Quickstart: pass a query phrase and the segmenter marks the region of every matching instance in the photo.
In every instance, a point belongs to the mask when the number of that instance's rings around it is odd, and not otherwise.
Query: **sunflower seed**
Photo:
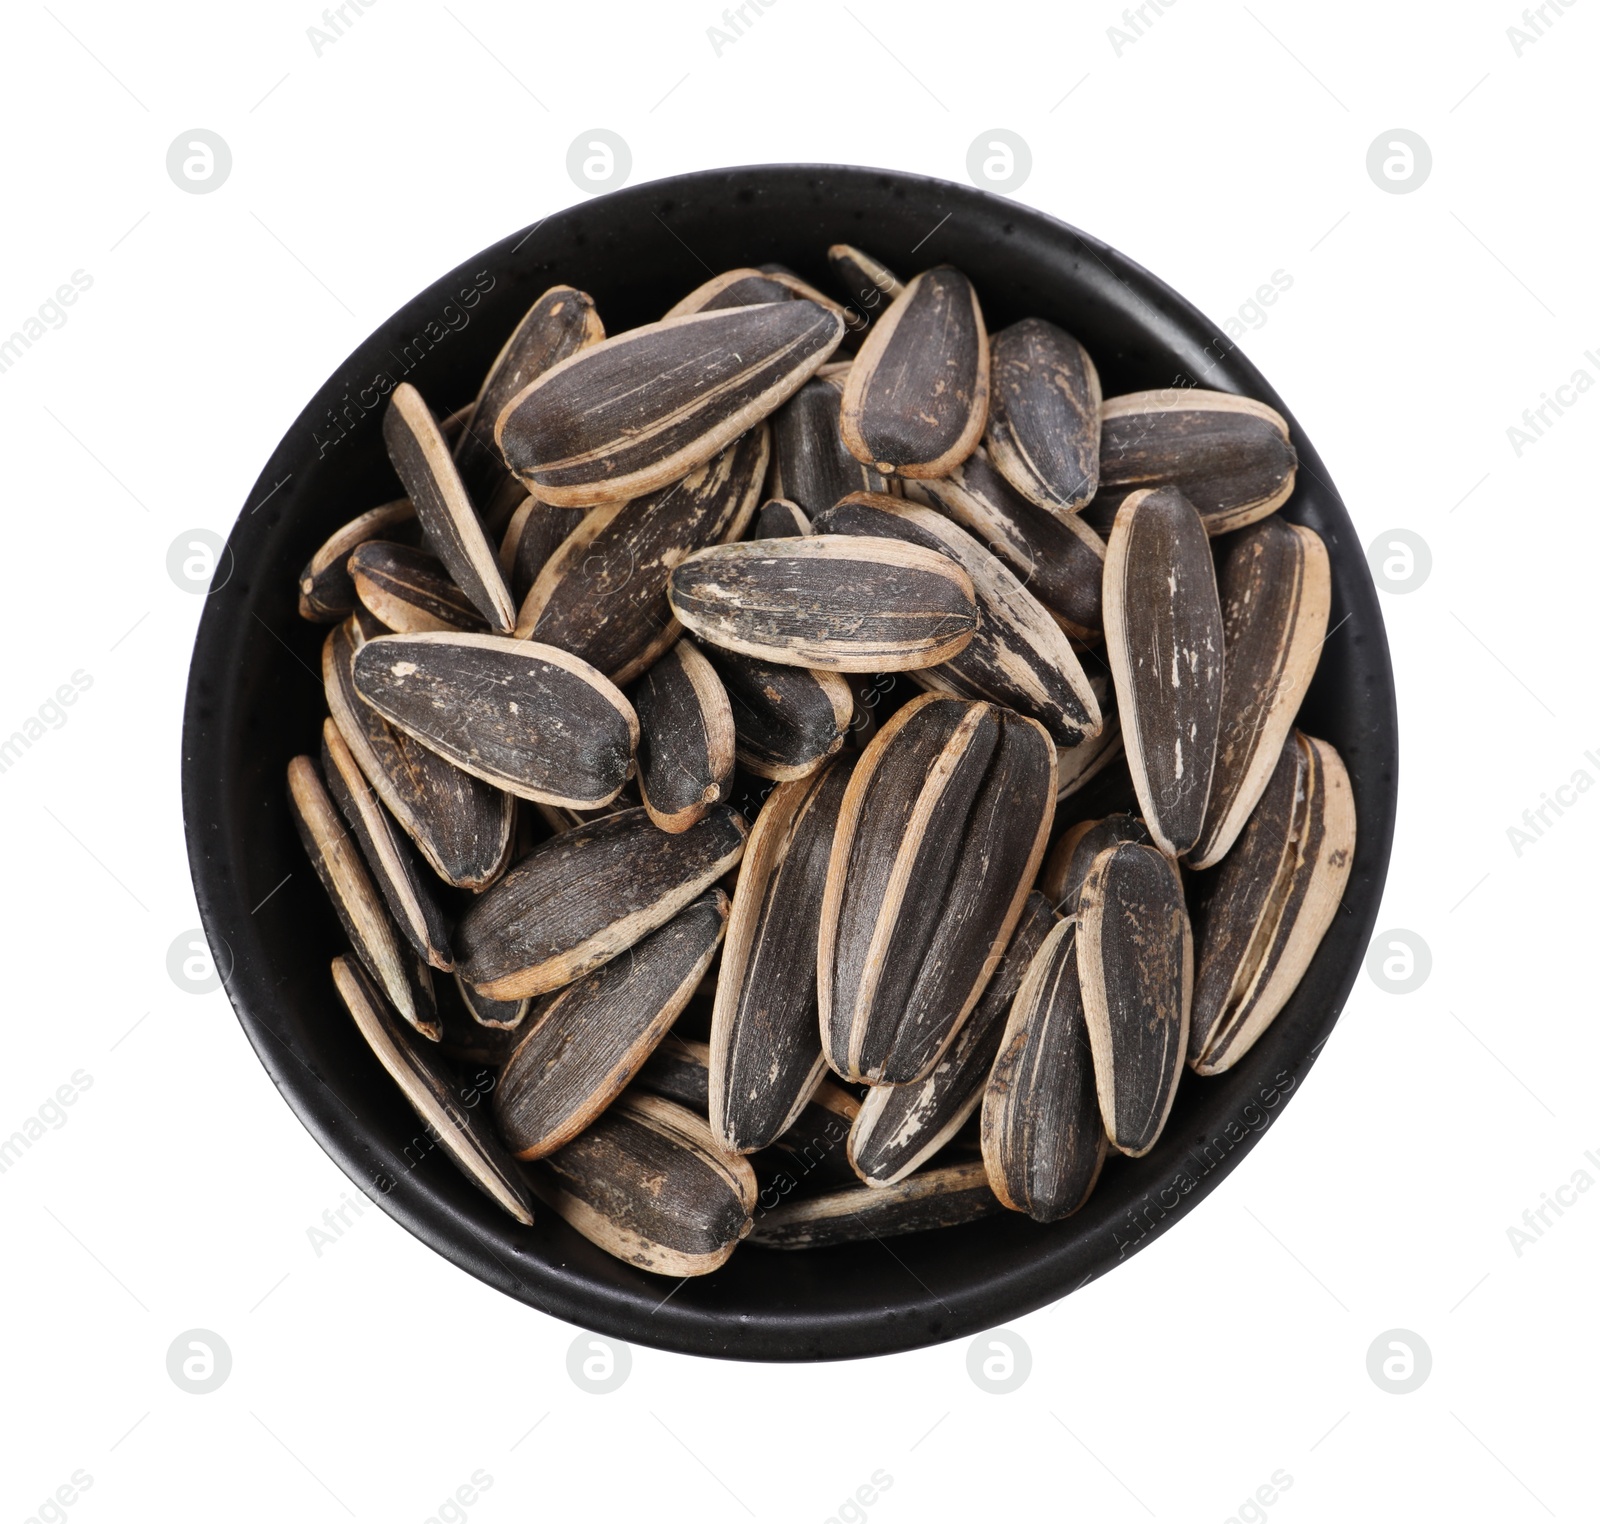
[[[1108,677],[1098,673],[1088,679],[1102,716],[1102,726],[1099,734],[1069,748],[1057,747],[1057,802],[1078,793],[1097,777],[1101,777],[1112,763],[1123,757],[1124,747],[1114,688]],[[1128,786],[1130,801],[1132,797],[1131,780]]]
[[[1271,516],[1224,543],[1218,573],[1225,646],[1221,730],[1205,825],[1187,860],[1193,868],[1208,868],[1222,859],[1237,838],[1267,782],[1313,676],[1327,629],[1331,592],[1327,550],[1314,531]]]
[[[1210,1075],[1224,1072],[1243,1056],[1284,1006],[1301,979],[1336,912],[1353,863],[1356,823],[1348,775],[1334,748],[1295,731],[1286,740],[1270,782],[1234,847],[1215,869],[1199,877],[1195,922],[1198,965],[1188,1060],[1197,1073]]]
[[[1124,496],[1132,489],[1168,485],[1179,488],[1201,514],[1208,534],[1220,534],[1263,518],[1286,502],[1294,489],[1297,459],[1284,419],[1271,407],[1244,397],[1200,389],[1165,389],[1105,399],[1101,407],[1100,490],[1085,512],[1093,526],[1106,533]]]
[[[872,327],[847,378],[841,409],[841,434],[851,455],[884,473],[923,478],[943,476],[968,456],[983,434],[988,407],[989,345],[976,293],[964,274],[941,266],[916,276]]]
[[[742,537],[758,503],[770,449],[765,426],[753,429],[680,482],[647,497],[592,510],[549,560],[522,604],[517,623],[517,636],[551,643],[585,658],[621,685],[632,681],[677,639],[680,629],[666,601],[669,574],[686,556],[705,546]]]
[[[1028,318],[995,334],[991,342],[991,386],[989,418],[985,437],[994,466],[1020,495],[1040,509],[1060,517],[1069,516],[1092,500],[1098,487],[1101,390],[1098,373],[1086,350],[1073,336],[1040,318]]]
[[[819,1248],[957,1226],[988,1216],[1001,1209],[988,1183],[981,1160],[916,1173],[892,1186],[856,1186],[785,1204],[763,1214],[749,1240],[770,1250]]]
[[[800,537],[809,536],[813,531],[808,517],[794,502],[776,496],[762,506],[750,531],[750,538],[757,539]]]
[[[468,989],[456,974],[449,979],[435,982],[441,1032],[438,1046],[441,1054],[454,1063],[497,1070],[509,1056],[519,1035],[515,1027],[486,1026],[476,1019],[463,994]],[[484,1093],[492,1092],[492,1073],[487,1083],[481,1087]]]
[[[544,997],[530,1015],[521,1040],[502,1071],[495,1093],[495,1116],[502,1136],[519,1159],[539,1159],[572,1140],[618,1096],[682,1010],[715,956],[728,916],[728,900],[721,890],[713,887],[621,956],[581,979]]]
[[[824,892],[835,825],[850,775],[850,764],[841,759],[807,778],[779,786],[762,809],[749,837],[735,893],[713,1010],[708,1118],[721,1147],[744,1154],[769,1145],[791,1126],[824,1073],[817,1018],[817,922]]]
[[[1222,715],[1224,639],[1222,617],[1210,547],[1198,514],[1176,488],[1131,493],[1120,508],[1108,546],[1104,590],[1107,654],[1115,684],[1129,764],[1144,818],[1156,846],[1179,858],[1197,843],[1206,814]]]
[[[601,807],[616,797],[627,777],[638,736],[638,720],[623,694],[587,662],[552,646],[493,635],[435,633],[386,636],[367,642],[354,658],[355,691],[379,714],[468,773],[524,798],[580,809]]]
[[[555,286],[539,297],[512,332],[487,373],[452,453],[466,494],[489,522],[495,520],[514,481],[494,441],[494,427],[506,404],[536,378],[571,355],[602,341],[606,333],[590,296],[569,286]]]
[[[940,510],[1008,565],[1031,594],[1044,605],[1068,634],[1082,640],[1097,638],[1103,626],[1101,592],[1106,546],[1100,536],[1076,513],[1061,519],[1040,509],[1016,492],[997,470],[981,446],[946,477],[907,485],[907,496]]]
[[[515,612],[496,558],[432,415],[416,388],[403,381],[392,393],[383,419],[383,435],[390,459],[414,505],[426,539],[450,575],[492,629],[509,634],[515,623]]]
[[[457,970],[452,978],[461,1000],[474,1023],[485,1028],[518,1034],[534,1002],[528,997],[507,1001],[499,1001],[480,994],[467,984]],[[509,1048],[504,1056],[509,1056]]]
[[[710,646],[705,652],[729,700],[737,765],[758,776],[775,781],[788,781],[805,777],[841,748],[854,710],[854,698],[845,679],[835,672],[779,665]]]
[[[1081,889],[1078,904],[1077,964],[1102,1121],[1112,1146],[1131,1157],[1141,1157],[1154,1146],[1168,1117],[1188,1047],[1194,968],[1192,938],[1181,885],[1169,859],[1153,846],[1125,843],[1106,849],[1095,859]]]
[[[470,1104],[430,1058],[419,1051],[406,1028],[402,1026],[365,969],[352,959],[340,956],[332,961],[333,977],[339,995],[369,1046],[438,1142],[465,1175],[516,1220],[527,1225],[534,1221],[531,1199],[512,1160]]]
[[[515,604],[520,607],[546,564],[586,516],[585,510],[553,507],[525,494],[510,520],[499,553],[499,563]]]
[[[669,919],[740,861],[746,829],[741,818],[725,805],[714,805],[703,820],[678,835],[658,831],[642,808],[604,817],[551,838],[514,866],[470,908],[456,928],[454,947],[458,969],[479,992],[503,1000],[544,993],[579,978],[624,951]]]
[[[839,424],[844,373],[837,373],[830,378],[810,380],[771,417],[773,456],[768,485],[769,495],[791,499],[809,515],[816,515],[849,493],[857,491],[888,492],[890,479],[873,467],[857,460],[845,447]]]
[[[627,332],[568,358],[534,381],[505,407],[495,431],[506,460],[532,494],[547,502],[577,506],[628,499],[662,488],[711,458],[782,403],[828,358],[843,331],[843,319],[809,301],[786,301],[673,318]]]
[[[301,842],[354,949],[409,1026],[435,1042],[440,1035],[430,976],[424,963],[403,944],[368,873],[321,780],[315,762],[308,756],[297,756],[288,765],[288,785],[292,812]]]
[[[670,1101],[647,1094],[624,1095],[585,1132],[529,1171],[536,1193],[576,1231],[616,1258],[659,1275],[685,1277],[707,1274],[722,1265],[749,1230],[757,1193],[754,1172],[746,1159],[718,1151],[705,1121]]]
[[[349,570],[362,604],[391,631],[406,633],[447,630],[482,631],[486,625],[471,602],[450,579],[441,562],[431,552],[380,540],[369,541],[356,548],[349,558]]]
[[[983,1157],[990,1185],[1004,1206],[1044,1223],[1058,1220],[1078,1210],[1090,1196],[1108,1151],[1097,1102],[1095,1074],[1079,980],[1076,921],[1059,921],[1042,944],[1017,992],[983,1096],[981,1135]]]
[[[817,526],[820,535],[844,534],[899,539],[949,557],[968,574],[974,586],[978,613],[976,634],[959,653],[938,666],[919,670],[914,680],[926,688],[968,698],[985,698],[1040,720],[1058,744],[1071,745],[1098,732],[1102,721],[1092,688],[1062,629],[1009,569],[961,527],[929,508],[883,495],[853,494],[819,516]]]
[[[850,672],[898,671],[945,662],[969,643],[977,624],[972,581],[967,572],[946,556],[900,540],[816,535],[806,538],[746,542],[707,548],[690,557],[671,574],[669,596],[673,612],[684,626],[704,641],[769,662]]]
[[[866,321],[875,320],[904,289],[904,283],[876,259],[852,245],[841,243],[830,246],[827,257],[835,279],[846,293],[849,306]]]
[[[403,525],[415,524],[415,512],[409,499],[402,498],[369,510],[341,527],[320,546],[302,572],[299,581],[298,611],[301,618],[317,623],[336,623],[351,612],[357,604],[356,588],[346,565],[353,550],[369,540],[395,535]]]
[[[355,835],[367,865],[399,929],[415,951],[434,968],[448,972],[454,967],[449,945],[449,926],[415,848],[398,828],[369,785],[332,719],[324,720],[322,736],[322,774],[329,793]]]
[[[639,720],[639,783],[644,805],[654,823],[665,832],[683,831],[702,817],[710,805],[724,799],[731,783],[735,753],[735,723],[727,692],[710,663],[690,641],[680,640],[631,688],[629,696]]]
[[[1141,819],[1131,814],[1117,813],[1099,819],[1086,819],[1069,826],[1053,847],[1039,878],[1039,889],[1062,915],[1074,915],[1083,882],[1092,864],[1101,851],[1124,842],[1150,844],[1150,835]]]
[[[839,315],[848,327],[862,326],[860,318],[782,266],[769,265],[758,268],[741,268],[724,272],[701,285],[667,311],[665,318],[670,319],[694,313],[796,300],[807,300]]]
[[[768,1211],[799,1185],[811,1191],[858,1183],[848,1159],[848,1134],[862,1104],[847,1090],[826,1077],[818,1083],[791,1126],[752,1160],[765,1187],[761,1203]]]
[[[999,1047],[1011,1005],[1034,957],[1057,918],[1042,893],[1029,894],[999,966],[971,1015],[929,1076],[918,1084],[873,1087],[863,1103],[849,1136],[850,1163],[868,1185],[889,1186],[911,1174],[948,1143],[967,1121],[982,1099],[985,1082]]]
[[[819,1021],[828,1062],[844,1079],[875,1084],[902,1084],[922,1080],[932,1070],[980,998],[1005,949],[1041,861],[1053,814],[1055,750],[1041,724],[990,705],[928,695],[906,704],[875,736],[855,768],[841,811],[831,853],[818,945]]]
[[[354,686],[353,663],[363,637],[354,619],[333,629],[323,645],[322,672],[326,699],[335,724],[370,784],[437,873],[456,887],[481,890],[494,881],[509,861],[515,810],[513,798],[464,772],[389,723],[359,697]]]
[[[668,1032],[640,1067],[633,1083],[637,1088],[676,1102],[701,1115],[706,1112],[708,1102],[710,1049],[707,1043],[679,1036],[676,1029]]]

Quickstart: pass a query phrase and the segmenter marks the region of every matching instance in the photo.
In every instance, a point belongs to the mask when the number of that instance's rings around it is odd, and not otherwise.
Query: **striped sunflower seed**
[[[493,888],[479,897],[455,928],[454,949],[458,970],[476,990],[501,1001],[541,994],[579,978],[623,952],[665,922],[737,864],[744,848],[745,822],[726,805],[714,805],[703,820],[678,835],[659,832],[642,808],[602,817],[551,838],[511,868]]]
[[[817,929],[835,827],[850,775],[850,763],[841,758],[806,779],[779,785],[757,818],[741,864],[718,981],[712,1018],[708,1112],[714,1136],[730,1152],[747,1153],[771,1144],[795,1122],[824,1072],[817,1018]]]
[[[518,1035],[515,1028],[489,1026],[478,1022],[461,993],[467,987],[453,974],[448,980],[436,981],[441,1035],[438,1046],[440,1053],[455,1065],[499,1070],[515,1045]],[[479,1089],[486,1094],[492,1091],[493,1073]]]
[[[671,571],[698,548],[742,538],[758,503],[769,454],[767,430],[758,426],[682,480],[650,496],[593,509],[550,558],[524,600],[517,621],[517,636],[557,645],[586,659],[621,685],[632,681],[677,639],[680,630],[666,599]]]
[[[1066,918],[1051,930],[1034,958],[1016,995],[983,1096],[981,1137],[983,1157],[990,1186],[1003,1205],[1041,1222],[1056,1221],[1080,1209],[1092,1192],[1108,1150],[1096,1095],[1096,1079],[1079,979],[1076,920]]]
[[[1099,734],[1069,748],[1058,748],[1057,803],[1080,792],[1098,777],[1103,777],[1112,764],[1124,757],[1124,745],[1114,687],[1106,676],[1097,674],[1089,679],[1103,720]]]
[[[1217,573],[1225,646],[1221,727],[1205,824],[1186,861],[1194,868],[1207,868],[1220,861],[1234,843],[1263,791],[1314,674],[1327,630],[1331,593],[1328,553],[1316,532],[1273,515],[1224,542]]]
[[[502,524],[523,494],[495,444],[494,427],[506,404],[535,379],[571,355],[602,341],[606,333],[590,296],[569,286],[555,286],[541,295],[517,325],[489,369],[452,451],[463,486],[487,523]]]
[[[636,497],[662,488],[707,461],[789,398],[830,355],[843,331],[843,318],[809,301],[788,301],[686,315],[632,330],[571,356],[534,381],[504,408],[495,435],[507,462],[535,497],[564,506],[584,506]]]
[[[1169,1114],[1188,1048],[1194,973],[1193,942],[1181,884],[1170,860],[1153,846],[1125,843],[1105,849],[1092,863],[1078,900],[1077,964],[1102,1123],[1113,1148],[1138,1158],[1155,1146]]]
[[[843,1077],[857,1083],[906,1084],[927,1078],[981,997],[1007,945],[1042,859],[1053,815],[1055,748],[1039,723],[988,704],[926,695],[906,705],[877,733],[857,764],[844,798],[831,852],[818,941],[819,1020],[827,1062]]]
[[[410,841],[401,832],[368,783],[332,718],[324,720],[322,735],[322,773],[328,791],[356,837],[365,862],[392,915],[394,923],[415,951],[432,967],[448,973],[454,966],[449,944],[449,924],[435,894],[435,883]]]
[[[532,1201],[515,1165],[498,1140],[429,1055],[422,1054],[365,969],[354,960],[341,956],[332,961],[335,987],[367,1044],[451,1159],[473,1183],[520,1223],[533,1224]]]
[[[969,455],[983,434],[988,411],[989,344],[978,299],[967,277],[950,267],[939,267],[914,277],[870,330],[848,375],[841,408],[840,432],[852,456],[886,474],[923,478],[944,476]]]
[[[932,1072],[921,1083],[871,1088],[849,1134],[849,1159],[858,1176],[870,1186],[892,1185],[922,1166],[954,1137],[981,1102],[986,1080],[998,1051],[1010,1009],[1034,956],[1058,919],[1043,894],[1030,893],[1001,962],[978,1004]]]
[[[524,495],[509,521],[499,552],[499,563],[514,602],[519,609],[545,566],[587,515],[584,509],[558,508]]]
[[[1268,785],[1234,847],[1216,868],[1200,876],[1194,917],[1198,964],[1189,1049],[1189,1065],[1204,1076],[1224,1072],[1243,1056],[1290,999],[1335,915],[1354,860],[1356,822],[1350,780],[1334,748],[1294,731],[1286,740]]]
[[[1074,337],[1042,319],[1028,318],[995,334],[991,342],[991,397],[986,439],[994,466],[1019,494],[1041,510],[1067,518],[1092,500],[1098,487],[1101,391],[1098,373],[1086,350]]]
[[[528,997],[506,1001],[499,1001],[477,993],[456,971],[453,980],[462,1002],[473,1022],[482,1027],[509,1033],[519,1033],[533,1003]],[[504,1057],[510,1056],[508,1048]]]
[[[308,756],[297,756],[288,765],[288,786],[292,814],[304,849],[356,953],[409,1027],[436,1042],[440,1033],[428,967],[402,941],[320,777],[315,762]]]
[[[347,566],[352,551],[369,540],[395,537],[404,532],[403,526],[415,526],[415,510],[407,497],[371,509],[341,527],[320,546],[302,572],[298,583],[298,614],[313,623],[336,623],[352,612],[357,604],[356,588]]]
[[[1124,496],[1133,489],[1169,485],[1181,490],[1200,513],[1208,533],[1215,535],[1245,526],[1282,507],[1294,490],[1297,459],[1284,419],[1271,407],[1244,397],[1200,389],[1167,389],[1107,398],[1101,407],[1100,490],[1085,512],[1093,526],[1106,533]]]
[[[946,477],[908,485],[907,496],[940,510],[1008,565],[1029,592],[1041,602],[1069,635],[1080,640],[1098,639],[1103,626],[1101,599],[1106,546],[1100,536],[1077,513],[1061,518],[1038,508],[1012,488],[981,446]]]
[[[428,551],[381,540],[370,540],[359,546],[349,557],[349,571],[361,602],[388,630],[400,633],[419,633],[429,631],[483,631],[486,627],[478,611],[447,574],[438,558]]]
[[[322,667],[325,697],[334,722],[369,783],[436,873],[455,886],[479,891],[493,882],[505,868],[511,852],[515,805],[511,796],[464,772],[381,717],[356,692],[353,671],[355,656],[365,638],[354,618],[333,629],[323,644]]]
[[[533,1167],[528,1175],[537,1194],[577,1232],[613,1256],[647,1271],[676,1278],[707,1274],[723,1264],[750,1229],[757,1184],[748,1160],[718,1151],[705,1121],[670,1101],[648,1094],[623,1096],[584,1133]]]
[[[817,519],[818,534],[874,536],[902,540],[949,557],[971,577],[977,604],[977,630],[961,651],[938,666],[919,670],[913,679],[923,687],[961,697],[987,699],[1039,720],[1059,745],[1072,745],[1098,732],[1102,721],[1093,691],[1079,661],[1059,625],[1007,567],[961,527],[930,508],[884,495],[852,494]]]
[[[495,555],[431,412],[413,385],[403,382],[392,393],[383,420],[383,435],[390,459],[415,508],[427,543],[492,630],[509,634],[515,623],[515,612]]]
[[[692,996],[721,944],[729,903],[721,890],[712,887],[665,924],[638,942],[626,958],[617,958],[584,977],[542,998],[528,1019],[520,1041],[504,1067],[494,1094],[495,1116],[501,1135],[518,1159],[541,1158],[570,1141],[588,1126],[622,1091]]]
[[[841,242],[829,248],[827,257],[835,279],[846,294],[848,306],[866,321],[876,320],[904,290],[904,283],[880,262],[860,249]]]
[[[709,806],[727,798],[735,761],[735,722],[728,695],[714,668],[691,642],[680,639],[633,687],[628,695],[640,722],[638,753],[640,794],[652,821],[665,832],[681,832],[703,817]]]
[[[815,534],[808,538],[756,541],[710,547],[691,556],[672,572],[668,589],[672,610],[681,623],[702,641],[769,662],[847,672],[899,671],[946,662],[971,640],[977,624],[972,578],[947,556],[901,540]]]
[[[860,462],[846,448],[840,432],[840,413],[845,371],[809,381],[772,416],[772,457],[767,490],[772,496],[790,499],[810,516],[818,514],[849,493],[859,491],[887,492],[890,479],[871,465]]]
[[[639,732],[636,714],[622,693],[588,662],[552,646],[491,635],[435,633],[385,636],[367,642],[356,655],[352,673],[357,694],[380,715],[469,774],[521,797],[579,809],[602,807],[616,797],[628,775]]]
[[[991,1215],[1002,1208],[990,1187],[981,1160],[919,1172],[891,1186],[857,1186],[783,1204],[763,1214],[750,1237],[751,1243],[770,1249],[799,1249],[820,1248],[958,1226]]]
[[[710,1048],[707,1043],[680,1036],[675,1028],[669,1031],[640,1067],[633,1083],[638,1089],[676,1102],[698,1113],[705,1113],[708,1105]]]
[[[1079,896],[1088,871],[1101,851],[1124,842],[1150,844],[1150,835],[1143,822],[1135,815],[1118,812],[1099,819],[1084,819],[1068,827],[1053,847],[1039,878],[1039,889],[1062,915],[1075,915]]]
[[[854,710],[854,697],[845,679],[835,672],[775,664],[711,646],[705,652],[729,700],[737,765],[759,777],[782,782],[806,777],[842,747]]]
[[[863,326],[859,317],[781,265],[768,265],[758,268],[740,268],[725,272],[704,283],[669,309],[665,316],[669,319],[701,312],[787,301],[807,300],[840,316],[848,328]]]
[[[1129,494],[1119,511],[1108,545],[1104,590],[1107,655],[1114,679],[1129,765],[1144,818],[1155,844],[1170,856],[1181,857],[1197,843],[1205,820],[1222,717],[1224,632],[1211,549],[1198,515],[1178,489],[1161,488]]]
[[[759,511],[749,533],[751,539],[806,537],[813,533],[809,518],[796,503],[776,496],[764,504]]]
[[[751,1156],[763,1188],[760,1205],[768,1212],[795,1189],[808,1193],[858,1184],[848,1161],[848,1134],[861,1105],[853,1094],[826,1077],[817,1086],[792,1125],[767,1148]]]

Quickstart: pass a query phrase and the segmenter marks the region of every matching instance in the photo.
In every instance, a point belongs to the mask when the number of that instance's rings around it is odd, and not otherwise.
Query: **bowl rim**
[[[1280,396],[1236,346],[1225,356],[1225,382],[1277,409],[1289,425],[1302,468],[1320,484],[1319,504],[1350,532],[1340,554],[1347,598],[1365,638],[1375,775],[1363,804],[1357,854],[1369,876],[1343,936],[1348,949],[1300,1046],[1279,1073],[1279,1090],[1243,1107],[1242,1132],[1222,1159],[1180,1189],[1171,1170],[1147,1183],[1145,1226],[1131,1243],[1103,1221],[1065,1249],[958,1288],[826,1315],[779,1308],[768,1318],[714,1316],[593,1280],[560,1259],[486,1241],[495,1207],[446,1200],[422,1182],[416,1190],[373,1190],[375,1145],[350,1126],[317,1067],[286,1038],[280,996],[252,959],[234,960],[240,939],[253,937],[242,877],[216,847],[226,840],[221,766],[228,740],[213,697],[228,680],[248,625],[239,600],[208,594],[196,635],[182,725],[182,802],[191,873],[203,928],[221,966],[233,966],[224,986],[246,1037],[292,1111],[353,1182],[417,1237],[467,1272],[526,1304],[601,1334],[676,1352],[765,1361],[855,1358],[918,1348],[991,1328],[1070,1294],[1162,1235],[1211,1192],[1254,1146],[1309,1070],[1342,1012],[1372,934],[1388,870],[1398,799],[1398,721],[1393,670],[1377,594],[1347,512],[1319,457]],[[704,170],[631,185],[553,213],[474,255],[408,301],[353,349],[287,429],[240,508],[218,568],[246,567],[276,518],[255,513],[280,487],[290,461],[381,331],[437,309],[438,293],[475,270],[509,262],[538,230],[594,217],[601,204],[646,211],[689,191],[864,180],[897,193],[933,194],[1007,228],[1023,227],[1050,243],[1070,240],[1172,323],[1217,340],[1221,329],[1161,279],[1109,245],[1049,214],[986,191],[928,176],[861,166],[797,163]]]

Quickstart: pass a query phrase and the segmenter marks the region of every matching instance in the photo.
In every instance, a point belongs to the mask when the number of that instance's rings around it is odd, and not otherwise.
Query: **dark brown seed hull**
[[[763,1213],[749,1240],[770,1250],[819,1248],[957,1226],[989,1216],[1002,1209],[988,1184],[982,1162],[971,1162],[919,1173],[889,1187],[859,1186],[785,1204]]]
[[[487,628],[481,615],[449,577],[439,559],[428,551],[374,539],[358,547],[349,558],[349,568],[360,602],[390,630],[399,633],[418,633],[430,631],[482,631]]]
[[[641,797],[652,821],[663,831],[680,832],[701,819],[710,805],[726,798],[735,763],[735,720],[727,692],[712,665],[690,641],[680,640],[631,688],[629,696],[639,720],[639,777]]]
[[[729,702],[737,763],[749,772],[776,782],[806,777],[842,746],[854,709],[853,696],[845,679],[837,673],[772,663],[709,646],[705,654],[721,680]]]
[[[1089,502],[1098,488],[1101,390],[1097,371],[1085,348],[1066,332],[1040,319],[1030,317],[995,334],[991,342],[991,395],[986,438],[994,465],[1016,490],[1039,509],[1066,517]]]
[[[821,378],[808,381],[771,419],[773,450],[768,491],[774,496],[790,499],[813,518],[843,497],[857,491],[888,492],[888,478],[872,466],[856,459],[846,448],[840,431],[841,385]]]

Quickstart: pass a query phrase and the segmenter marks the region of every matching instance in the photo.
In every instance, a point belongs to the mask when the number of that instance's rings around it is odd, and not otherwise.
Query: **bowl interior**
[[[193,657],[184,730],[183,792],[191,865],[203,919],[243,1028],[293,1110],[353,1180],[410,1230],[472,1274],[536,1308],[606,1334],[688,1353],[762,1359],[842,1358],[912,1348],[991,1327],[1081,1287],[1171,1226],[1239,1162],[1299,1084],[1337,1018],[1371,934],[1388,860],[1396,794],[1397,735],[1393,683],[1382,621],[1360,544],[1319,459],[1277,394],[1211,323],[1157,279],[1103,244],[1039,213],[975,190],[895,172],[783,165],[705,173],[634,187],[557,214],[470,259],[395,314],[348,358],[287,433],[243,507],[231,535],[232,575],[208,598]],[[1340,750],[1351,775],[1359,822],[1357,856],[1342,908],[1289,1006],[1236,1068],[1210,1081],[1186,1075],[1162,1141],[1144,1160],[1113,1159],[1083,1211],[1049,1227],[1007,1213],[967,1227],[821,1251],[781,1254],[744,1246],[721,1271],[678,1287],[609,1258],[544,1209],[532,1229],[508,1219],[441,1155],[338,1004],[328,971],[342,937],[296,839],[285,800],[284,768],[291,754],[317,751],[323,707],[319,654],[324,631],[297,618],[295,579],[312,552],[338,524],[400,492],[380,439],[383,393],[405,378],[442,414],[467,401],[515,322],[545,288],[566,282],[591,292],[610,334],[652,320],[699,282],[729,267],[778,261],[832,292],[824,251],[835,241],[856,242],[903,275],[948,262],[973,278],[991,331],[1031,314],[1058,322],[1089,348],[1106,393],[1196,384],[1268,401],[1288,418],[1301,461],[1298,490],[1284,513],[1326,540],[1333,573],[1331,635],[1299,723]]]

